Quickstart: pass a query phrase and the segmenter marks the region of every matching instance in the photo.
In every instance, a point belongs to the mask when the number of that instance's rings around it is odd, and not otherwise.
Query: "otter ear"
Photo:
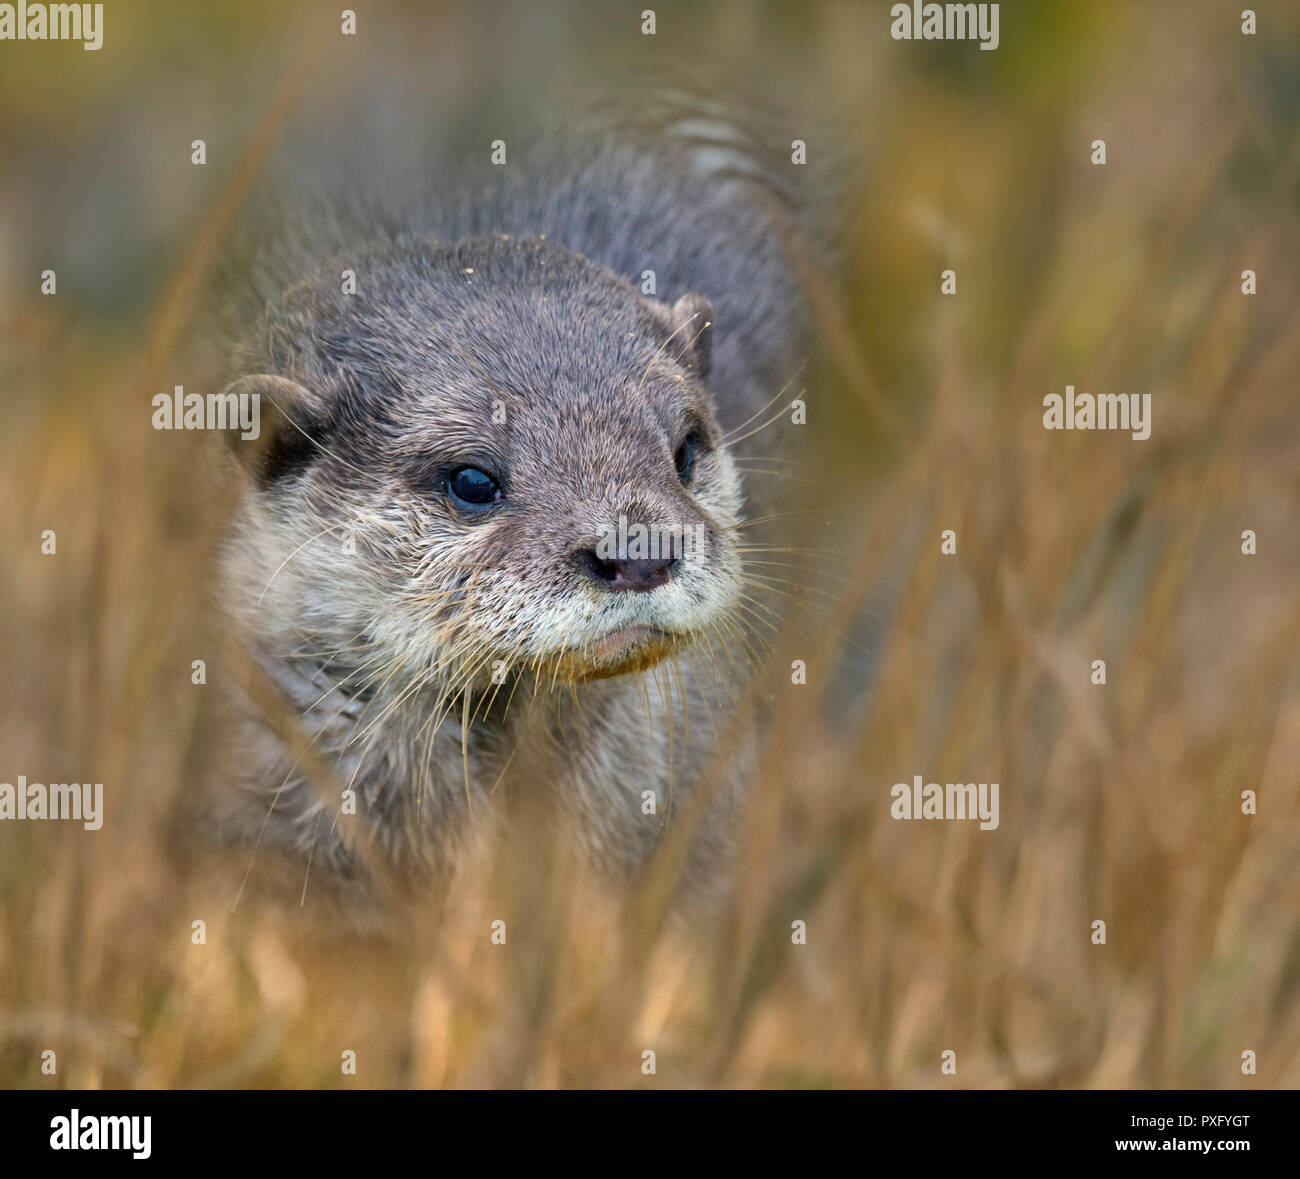
[[[680,343],[680,356],[695,369],[701,380],[707,379],[711,366],[713,322],[714,312],[711,302],[704,296],[692,292],[680,297],[671,309],[670,326],[675,344]]]
[[[254,423],[251,430],[227,432],[227,436],[244,466],[264,486],[305,469],[320,452],[320,440],[327,427],[328,417],[324,401],[304,386],[290,379],[270,374],[256,374],[238,378],[220,394],[240,416],[240,420]]]

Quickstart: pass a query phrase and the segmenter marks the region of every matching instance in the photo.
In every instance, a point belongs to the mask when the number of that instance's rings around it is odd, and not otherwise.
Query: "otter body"
[[[747,740],[734,738],[732,710],[747,687],[745,588],[739,534],[749,506],[727,437],[777,400],[802,363],[806,322],[786,251],[790,210],[758,177],[707,166],[674,141],[599,135],[584,145],[543,145],[535,159],[378,211],[302,224],[263,251],[250,329],[239,340],[233,391],[262,397],[263,438],[242,448],[249,484],[224,553],[225,593],[243,645],[284,702],[297,738],[267,717],[265,701],[242,700],[235,780],[219,792],[217,828],[229,839],[355,885],[373,880],[359,846],[401,878],[440,877],[476,833],[490,832],[501,801],[521,789],[541,796],[591,862],[620,874],[636,872],[680,815],[692,824],[687,873],[703,883],[725,862],[730,805],[745,779]],[[632,552],[608,547],[620,523],[696,544]]]

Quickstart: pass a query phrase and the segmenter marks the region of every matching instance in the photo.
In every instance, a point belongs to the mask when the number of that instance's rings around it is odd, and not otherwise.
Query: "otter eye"
[[[692,431],[681,443],[674,455],[674,462],[680,481],[684,484],[689,483],[694,472],[697,454],[702,444],[702,438],[698,432]]]
[[[495,480],[485,472],[475,467],[463,466],[452,471],[447,480],[447,487],[451,496],[463,505],[473,508],[481,508],[497,502],[503,498],[503,492]]]

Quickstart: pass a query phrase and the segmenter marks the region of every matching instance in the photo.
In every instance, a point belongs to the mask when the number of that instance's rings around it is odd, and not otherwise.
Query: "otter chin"
[[[620,626],[596,641],[578,649],[564,652],[556,662],[560,677],[572,681],[583,682],[645,671],[681,649],[689,642],[685,636],[673,634],[653,626],[636,624]]]

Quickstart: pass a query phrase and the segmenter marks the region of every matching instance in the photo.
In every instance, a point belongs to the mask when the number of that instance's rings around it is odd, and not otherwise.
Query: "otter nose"
[[[578,567],[589,579],[605,588],[614,590],[649,591],[665,584],[673,577],[680,560],[676,558],[662,558],[640,559],[619,558],[607,559],[600,556],[594,548],[580,550],[577,556]]]

